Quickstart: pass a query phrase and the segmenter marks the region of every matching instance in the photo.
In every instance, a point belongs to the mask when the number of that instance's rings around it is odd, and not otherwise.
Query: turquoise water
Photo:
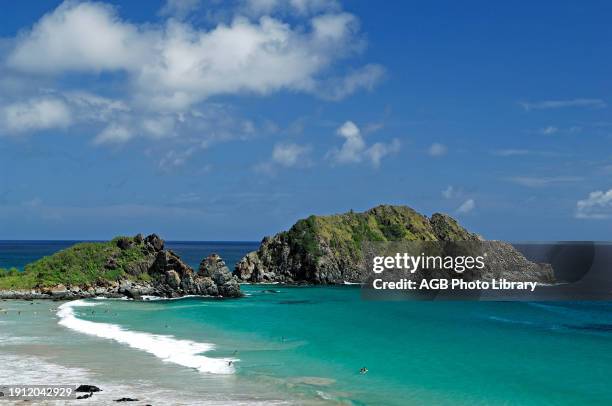
[[[143,303],[117,302],[110,305],[118,315],[94,317],[84,311],[81,316],[90,320],[117,323],[131,330],[163,333],[170,331],[178,337],[218,344],[217,350],[206,355],[224,357],[238,351],[237,374],[245,376],[261,375],[289,380],[309,376],[334,382],[322,388],[316,385],[296,389],[339,401],[348,401],[352,404],[381,404],[398,405],[423,402],[441,404],[541,404],[612,403],[612,390],[606,377],[612,376],[612,335],[603,328],[602,321],[609,321],[612,308],[609,304],[564,304],[411,302],[362,302],[357,289],[349,287],[327,288],[314,287],[296,288],[249,286],[244,289],[250,296],[240,300],[222,301],[203,301],[195,299],[167,302]],[[363,365],[370,371],[365,375],[358,374]]]
[[[95,373],[96,382],[117,379],[134,384],[135,376],[150,384],[175,392],[183,388],[200,399],[214,395],[223,404],[236,397],[271,402],[370,405],[450,404],[456,405],[489,404],[525,405],[534,404],[612,404],[612,387],[607,383],[612,373],[612,304],[604,302],[559,303],[429,302],[367,302],[360,299],[359,288],[350,286],[334,287],[285,287],[278,285],[242,287],[247,296],[237,300],[207,300],[196,298],[145,302],[94,300],[95,307],[73,307],[77,319],[97,323],[86,334],[58,324],[57,303],[2,302],[2,307],[12,306],[0,321],[0,355],[36,356],[58,365],[84,368]],[[124,332],[138,332],[215,345],[203,355],[213,359],[234,359],[230,374],[206,374],[141,349],[131,348],[115,339],[96,336],[97,326],[120,325]],[[361,367],[368,367],[368,374],[359,374]]]

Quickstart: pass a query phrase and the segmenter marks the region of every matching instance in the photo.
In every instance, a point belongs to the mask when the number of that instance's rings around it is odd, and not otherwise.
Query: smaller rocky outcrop
[[[139,234],[134,237],[119,237],[109,242],[97,243],[81,243],[28,265],[23,273],[10,277],[13,279],[0,278],[0,299],[55,299],[60,300],[101,296],[108,297],[119,297],[124,296],[134,299],[140,299],[144,296],[157,296],[173,298],[190,295],[222,297],[242,297],[237,279],[233,276],[219,255],[213,254],[203,260],[197,273],[174,252],[165,248],[165,241],[155,234],[144,237]]]
[[[204,278],[210,278],[217,288],[221,296],[233,297],[240,296],[240,286],[237,278],[230,271],[221,257],[217,254],[213,253],[203,260],[200,265],[198,275]]]

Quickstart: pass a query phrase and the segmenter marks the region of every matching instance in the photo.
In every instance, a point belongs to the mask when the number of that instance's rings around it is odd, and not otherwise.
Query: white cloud
[[[224,141],[248,139],[270,133],[276,124],[242,117],[227,104],[214,103],[208,99],[217,95],[266,94],[287,90],[338,100],[358,91],[372,89],[384,75],[384,67],[370,63],[360,68],[337,67],[338,62],[363,51],[365,45],[356,16],[342,11],[339,2],[319,0],[237,0],[229,6],[217,7],[231,17],[196,27],[187,17],[201,5],[201,0],[168,0],[160,11],[163,21],[154,23],[137,23],[123,19],[118,13],[120,8],[100,2],[68,0],[42,17],[33,26],[7,41],[4,64],[9,68],[11,82],[30,83],[28,92],[20,90],[4,94],[0,104],[0,129],[8,133],[24,133],[55,128],[69,131],[80,125],[92,133],[94,145],[116,145],[141,137],[156,139],[180,135],[182,149],[196,151]],[[388,143],[376,143],[359,149],[359,159],[378,167],[384,157],[399,150],[399,140]],[[184,164],[194,153],[175,152],[149,147],[149,153],[160,153],[159,167],[164,170]],[[272,165],[292,166],[292,153],[298,155],[297,161],[306,159],[309,151],[288,149],[287,145],[280,145],[269,160]],[[101,89],[100,94],[65,88],[61,78],[77,73],[83,89]],[[113,87],[102,87],[101,73],[112,78]],[[259,13],[244,13],[246,3],[259,7]],[[334,76],[329,72],[345,72],[345,76]],[[212,10],[201,10],[208,17]]]
[[[347,121],[342,126],[337,129],[337,134],[344,138],[345,142],[335,155],[336,162],[341,163],[352,163],[361,161],[363,152],[367,147],[358,127],[351,121]]]
[[[343,145],[338,149],[333,149],[327,154],[328,158],[332,158],[334,162],[338,164],[359,163],[367,159],[374,167],[378,167],[385,156],[399,152],[401,146],[399,140],[394,139],[389,143],[376,143],[368,147],[357,125],[351,121],[347,121],[342,126],[337,129],[336,133],[345,139]]]
[[[164,172],[169,172],[179,167],[183,166],[192,155],[196,152],[196,148],[191,147],[183,151],[171,150],[166,153],[159,162],[158,165],[159,169]]]
[[[428,154],[433,157],[438,157],[443,156],[447,153],[448,149],[444,144],[437,143],[433,143],[429,148],[428,150]]]
[[[162,138],[176,135],[175,134],[175,121],[174,117],[170,116],[162,116],[160,117],[149,117],[145,118],[142,122],[142,126],[146,134],[154,138]]]
[[[556,127],[552,126],[548,126],[546,127],[541,129],[539,132],[544,135],[552,135],[558,132],[560,130]]]
[[[556,184],[576,182],[583,180],[581,177],[569,176],[543,177],[528,177],[513,177],[506,179],[509,181],[517,184],[523,186],[534,188],[539,187],[543,187],[552,185]]]
[[[382,80],[385,74],[385,69],[381,65],[373,64],[369,64],[342,77],[338,78],[332,78],[319,84],[317,92],[322,98],[336,101],[341,100],[354,93],[362,89],[370,91]]]
[[[291,1],[291,6],[299,10],[323,10],[322,14],[316,14],[293,26],[277,18],[265,15],[255,21],[242,17],[236,17],[228,24],[221,23],[209,30],[197,28],[189,23],[170,18],[162,25],[137,25],[120,19],[114,7],[100,3],[80,3],[68,1],[46,15],[28,31],[18,37],[8,57],[8,64],[18,71],[46,74],[60,74],[68,72],[96,73],[101,72],[126,72],[138,105],[154,111],[167,110],[182,111],[214,95],[246,93],[266,94],[285,89],[317,94],[326,80],[319,75],[337,60],[363,50],[364,43],[358,35],[358,20],[351,14],[318,7],[314,1]],[[381,77],[383,69],[377,65],[368,65],[337,80],[329,97],[340,98],[360,89],[370,89]],[[179,3],[173,2],[172,7],[177,8]]]
[[[258,173],[264,174],[270,176],[276,176],[279,166],[287,168],[303,168],[311,166],[312,162],[309,156],[312,147],[305,145],[301,145],[293,143],[278,143],[273,148],[271,159],[267,161],[259,163],[253,166],[253,170]]]
[[[578,218],[589,219],[604,219],[612,217],[612,189],[605,191],[592,191],[586,199],[577,201],[575,216]]]
[[[448,187],[441,192],[442,196],[446,199],[450,199],[454,197],[456,192],[453,186],[449,185]]]
[[[67,93],[58,94],[58,97],[62,97],[76,113],[77,121],[93,121],[106,122],[121,113],[129,113],[130,109],[126,102],[120,100],[112,99],[93,94],[89,92],[81,91],[72,91]]]
[[[308,164],[307,154],[310,152],[310,147],[291,143],[289,144],[276,144],[273,149],[272,158],[274,162],[286,167],[303,166]]]
[[[3,107],[0,112],[0,126],[9,133],[22,133],[32,131],[53,129],[54,128],[67,128],[72,122],[72,115],[67,105],[60,99],[49,97],[32,98],[28,101],[9,104]]]
[[[533,151],[524,149],[499,149],[501,150],[496,150],[492,152],[494,155],[501,156],[515,156],[528,155],[532,154]]]
[[[465,214],[470,212],[473,211],[476,205],[474,199],[468,199],[460,205],[457,209],[457,212],[460,213]]]
[[[123,143],[129,140],[135,136],[135,135],[129,128],[124,125],[112,123],[105,128],[96,136],[94,140],[94,144],[98,145],[103,144],[116,144]]]
[[[378,142],[374,144],[369,148],[365,152],[365,154],[371,162],[374,167],[379,167],[383,158],[388,155],[394,154],[400,151],[401,145],[399,139],[394,139],[388,144]]]
[[[516,149],[509,148],[511,149],[502,149],[490,151],[492,155],[504,157],[523,156],[531,155],[534,156],[546,156],[550,157],[555,156],[559,157],[567,154],[555,151],[543,150]]]
[[[520,105],[527,111],[533,110],[550,109],[554,109],[570,107],[579,107],[602,108],[606,107],[608,105],[604,101],[600,99],[596,99],[578,98],[579,99],[557,100],[551,100],[532,102],[521,102]]]
[[[15,47],[8,57],[9,66],[23,71],[45,73],[59,73],[67,71],[87,71],[98,72],[106,70],[133,69],[151,56],[152,44],[150,34],[142,31],[134,25],[121,21],[111,6],[101,3],[76,2],[66,1],[52,12],[45,15],[33,27],[30,31],[19,36]]]

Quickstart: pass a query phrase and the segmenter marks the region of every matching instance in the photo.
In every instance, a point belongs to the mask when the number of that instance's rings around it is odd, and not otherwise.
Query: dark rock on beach
[[[99,392],[102,390],[98,387],[93,385],[81,385],[74,391],[79,392],[85,392],[89,393],[94,392]]]

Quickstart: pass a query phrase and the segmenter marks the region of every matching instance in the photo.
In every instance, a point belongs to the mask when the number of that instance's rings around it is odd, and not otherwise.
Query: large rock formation
[[[134,237],[120,237],[106,243],[85,243],[79,244],[28,265],[22,273],[0,279],[0,298],[42,298],[63,299],[82,298],[98,296],[115,297],[123,296],[138,299],[146,295],[166,297],[178,297],[188,295],[200,295],[220,297],[241,297],[240,287],[236,278],[232,276],[220,257],[214,254],[203,261],[199,272],[195,272],[191,267],[186,264],[173,252],[164,248],[164,241],[153,233],[145,238],[141,234]]]
[[[312,216],[299,221],[288,230],[263,239],[258,250],[247,254],[236,266],[234,274],[241,281],[255,283],[277,282],[286,283],[340,284],[347,282],[363,282],[372,275],[367,266],[362,244],[370,242],[411,241],[481,241],[481,237],[464,229],[450,216],[436,213],[429,218],[408,207],[381,205],[362,213],[349,213],[327,216]],[[490,265],[478,275],[464,275],[468,277],[506,276],[511,280],[530,280],[548,282],[554,281],[552,269],[547,265],[531,263],[509,244],[500,242],[492,248]]]

